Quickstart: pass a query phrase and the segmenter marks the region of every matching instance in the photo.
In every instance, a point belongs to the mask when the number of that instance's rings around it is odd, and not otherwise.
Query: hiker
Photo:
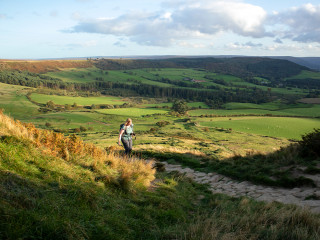
[[[132,120],[129,118],[128,118],[125,123],[120,125],[120,129],[118,141],[118,145],[121,145],[121,141],[123,145],[125,150],[125,154],[129,155],[131,153],[132,149],[132,136],[134,136]]]

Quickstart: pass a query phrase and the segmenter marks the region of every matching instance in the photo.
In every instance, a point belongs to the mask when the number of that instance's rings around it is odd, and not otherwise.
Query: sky
[[[182,0],[0,0],[0,59],[31,59],[112,56],[186,55],[227,55],[272,56],[320,57],[320,0]]]

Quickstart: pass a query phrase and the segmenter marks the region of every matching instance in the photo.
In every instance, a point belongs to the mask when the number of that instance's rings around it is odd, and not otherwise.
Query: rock
[[[315,213],[320,213],[320,207],[314,207],[309,209],[311,210],[311,211]]]
[[[309,207],[311,211],[315,212],[320,213],[320,200],[305,200],[306,197],[311,196],[320,197],[320,188],[295,188],[290,190],[282,188],[278,188],[266,187],[259,185],[255,185],[247,181],[238,182],[228,177],[215,173],[208,173],[208,174],[190,169],[191,168],[183,168],[178,165],[173,165],[163,162],[165,167],[168,172],[176,171],[184,174],[192,179],[196,182],[204,184],[210,184],[210,190],[214,193],[220,193],[228,195],[233,197],[248,196],[260,201],[270,202],[275,201],[281,202],[287,204],[295,204],[304,207]]]
[[[272,202],[274,200],[268,195],[261,195],[261,196],[257,198],[257,200],[262,201],[268,202]]]
[[[304,200],[306,201],[302,201],[303,205],[309,206],[312,207],[320,207],[320,200]]]

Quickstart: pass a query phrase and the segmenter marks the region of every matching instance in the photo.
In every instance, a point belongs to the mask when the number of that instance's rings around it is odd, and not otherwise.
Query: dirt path
[[[320,200],[305,200],[311,198],[315,199],[320,199],[320,190],[319,186],[313,188],[309,187],[289,189],[281,188],[269,187],[261,185],[255,185],[251,183],[246,181],[240,182],[219,174],[215,173],[205,173],[196,171],[189,168],[185,168],[180,165],[174,165],[163,162],[161,162],[165,164],[166,171],[170,172],[175,171],[186,174],[186,176],[191,178],[198,183],[210,185],[210,190],[214,193],[222,193],[231,196],[237,197],[241,196],[245,196],[253,198],[256,200],[269,202],[276,201],[287,204],[293,204],[301,206],[310,208],[311,212],[320,213]]]

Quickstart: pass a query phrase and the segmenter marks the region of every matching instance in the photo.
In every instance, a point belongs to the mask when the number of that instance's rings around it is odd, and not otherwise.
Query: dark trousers
[[[125,149],[125,154],[129,155],[131,153],[132,149],[132,139],[127,140],[123,138],[121,138],[122,143]]]

